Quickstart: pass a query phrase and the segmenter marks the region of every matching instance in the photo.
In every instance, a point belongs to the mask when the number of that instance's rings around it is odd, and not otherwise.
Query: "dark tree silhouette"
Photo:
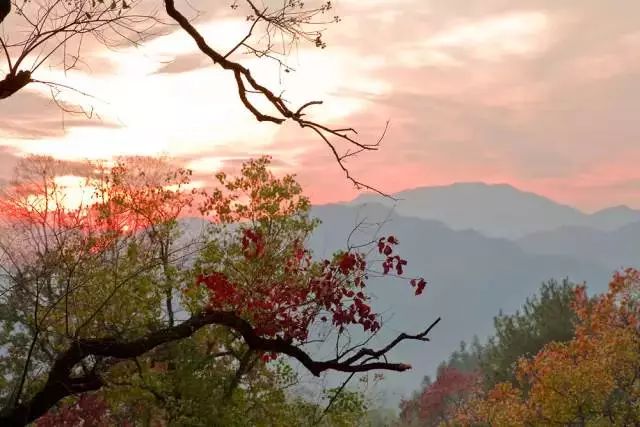
[[[0,0],[0,23],[2,23],[6,17],[7,17],[11,10],[11,4],[10,0]]]

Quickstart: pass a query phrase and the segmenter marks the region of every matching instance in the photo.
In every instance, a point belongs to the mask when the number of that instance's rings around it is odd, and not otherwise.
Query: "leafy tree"
[[[480,386],[480,378],[477,372],[464,372],[456,368],[444,366],[440,369],[435,382],[425,384],[424,390],[414,399],[402,402],[400,419],[404,426],[430,426],[447,425],[453,418],[459,409],[468,399],[476,394]]]
[[[208,410],[207,425],[228,425],[248,419],[263,420],[288,398],[282,390],[288,374],[269,368],[283,355],[294,359],[315,376],[328,371],[355,373],[377,370],[405,371],[411,366],[387,361],[387,354],[405,340],[424,340],[438,320],[418,335],[402,334],[378,351],[344,338],[354,326],[374,335],[382,326],[366,295],[367,275],[380,265],[380,274],[402,274],[406,261],[394,252],[398,242],[393,236],[382,237],[373,245],[380,259],[367,259],[361,250],[348,249],[320,262],[303,245],[317,223],[308,216],[309,202],[292,176],[277,178],[269,170],[267,157],[246,163],[237,178],[217,174],[220,186],[212,191],[189,190],[190,172],[152,160],[126,159],[111,167],[97,163],[70,167],[41,156],[20,165],[15,181],[5,189],[1,202],[0,265],[3,271],[0,304],[1,334],[0,376],[3,425],[25,425],[60,405],[75,408],[74,397],[93,391],[110,404],[110,413],[145,417],[144,405],[132,407],[131,400],[118,401],[119,392],[154,402],[145,422],[173,422],[178,425],[190,425]],[[195,210],[211,220],[204,233],[189,240],[181,232],[179,218]],[[327,415],[336,420],[360,405],[354,395],[346,394],[332,399]],[[335,355],[316,361],[304,346],[310,341],[324,340],[331,336],[335,343]],[[61,177],[84,176],[80,194],[69,191]],[[420,278],[410,280],[415,295],[421,294],[427,282]]]
[[[527,299],[521,310],[512,315],[499,314],[494,320],[495,332],[480,351],[479,363],[486,387],[490,388],[497,383],[515,380],[515,367],[519,358],[536,354],[543,346],[550,342],[562,342],[570,340],[574,334],[575,314],[571,308],[575,289],[575,285],[564,279],[561,283],[551,280],[543,283],[537,295]]]
[[[459,349],[453,352],[447,361],[442,363],[438,369],[436,380],[426,377],[419,392],[401,403],[400,419],[403,425],[434,426],[453,422],[456,414],[468,399],[475,397],[483,389],[491,389],[497,384],[503,382],[517,382],[516,371],[517,363],[520,358],[534,355],[550,342],[566,342],[574,336],[574,327],[577,317],[572,308],[576,287],[566,279],[560,283],[554,280],[543,283],[538,293],[526,301],[521,311],[508,315],[501,313],[494,318],[495,332],[483,346],[476,337],[470,346],[462,342]]]
[[[302,397],[295,391],[299,384],[299,376],[286,361],[279,359],[267,364],[262,359],[260,354],[247,348],[246,344],[223,331],[201,330],[189,339],[172,344],[165,349],[137,359],[134,365],[124,365],[121,371],[112,374],[111,387],[103,393],[110,406],[111,413],[122,419],[136,420],[144,425],[159,419],[171,425],[198,426],[262,426],[315,425],[348,426],[357,425],[366,408],[365,397],[358,391],[328,389],[322,396]],[[330,407],[325,403],[334,398]],[[137,402],[133,409],[132,402]]]
[[[463,341],[460,343],[459,348],[452,353],[447,361],[442,363],[439,367],[439,371],[446,368],[453,368],[463,372],[474,372],[480,370],[480,362],[484,348],[481,344],[477,336],[475,336],[470,346]]]
[[[566,342],[551,342],[532,358],[523,358],[519,361],[517,373],[518,383],[499,383],[484,396],[473,401],[459,415],[459,421],[466,425],[472,423],[495,425],[577,425],[590,426],[613,425],[638,425],[640,421],[640,386],[638,373],[640,369],[640,343],[638,311],[638,290],[640,286],[640,271],[628,269],[613,276],[608,292],[590,302],[583,286],[576,289],[573,310],[578,320],[574,338]]]

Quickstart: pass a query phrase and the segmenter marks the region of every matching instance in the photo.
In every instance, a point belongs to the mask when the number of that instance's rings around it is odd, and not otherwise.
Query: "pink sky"
[[[282,75],[274,63],[249,59],[245,64],[277,93],[283,90],[293,105],[316,99],[326,102],[313,110],[314,118],[325,123],[353,126],[360,131],[361,142],[374,141],[390,119],[390,129],[379,152],[365,154],[348,163],[353,173],[361,180],[386,192],[421,186],[466,181],[504,182],[589,211],[621,203],[640,209],[640,21],[640,3],[585,0],[579,2],[482,0],[335,0],[336,12],[343,20],[326,31],[327,50],[303,46],[286,60],[297,71]],[[281,171],[296,172],[315,203],[344,200],[358,194],[342,174],[326,147],[316,136],[292,125],[258,124],[240,104],[231,76],[207,62],[184,33],[176,32],[151,40],[139,48],[123,47],[114,51],[90,45],[84,55],[88,66],[65,76],[57,68],[40,68],[38,78],[59,81],[95,95],[95,99],[64,93],[67,99],[95,109],[101,118],[86,119],[64,114],[50,102],[49,93],[36,85],[0,103],[0,165],[6,178],[8,165],[25,153],[44,153],[71,160],[133,154],[167,154],[202,174],[265,153],[273,155]],[[206,12],[198,21],[198,27],[217,47],[233,46],[248,27],[242,16],[230,14],[229,8],[202,1],[196,5]],[[14,17],[3,24],[5,35],[19,21]]]

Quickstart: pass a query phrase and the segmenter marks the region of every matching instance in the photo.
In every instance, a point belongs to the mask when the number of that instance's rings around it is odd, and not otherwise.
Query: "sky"
[[[332,15],[339,15],[342,21],[327,26],[325,50],[303,43],[285,59],[295,71],[284,74],[275,61],[247,57],[242,62],[263,82],[296,106],[315,99],[325,102],[309,111],[314,121],[357,128],[361,142],[375,142],[389,120],[389,127],[379,151],[365,153],[348,161],[349,170],[360,180],[387,193],[420,186],[476,181],[510,184],[589,211],[620,204],[640,208],[640,2],[589,0],[572,1],[544,0],[335,0]],[[66,113],[53,103],[48,88],[35,84],[0,103],[0,179],[7,179],[17,159],[31,152],[71,160],[107,158],[120,155],[166,155],[194,171],[204,184],[218,168],[235,169],[242,160],[264,154],[272,154],[278,171],[296,173],[314,203],[348,200],[358,195],[352,184],[347,181],[326,146],[315,134],[289,123],[282,126],[256,122],[240,102],[232,76],[207,60],[184,33],[168,28],[139,47],[121,43],[115,50],[89,41],[84,46],[80,69],[65,73],[53,63],[39,69],[35,78],[63,83],[91,95],[83,96],[68,90],[59,95],[67,102],[82,106],[92,117]],[[225,51],[244,36],[249,24],[225,2],[191,1],[201,12],[195,24],[213,46]],[[10,39],[20,24],[18,15],[9,17],[0,30]],[[185,2],[176,4],[188,12]]]

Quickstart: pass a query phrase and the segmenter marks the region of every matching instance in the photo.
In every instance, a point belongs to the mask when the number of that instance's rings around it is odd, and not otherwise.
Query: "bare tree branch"
[[[345,164],[345,159],[355,154],[355,152],[377,150],[383,137],[386,133],[388,122],[385,127],[381,138],[374,143],[368,144],[358,142],[352,136],[358,132],[351,128],[333,128],[311,120],[304,119],[306,109],[311,106],[323,104],[317,100],[308,102],[295,110],[290,109],[284,99],[257,81],[248,68],[235,61],[228,59],[229,54],[222,54],[211,47],[206,40],[185,15],[176,9],[174,0],[165,0],[165,8],[167,13],[194,41],[201,52],[211,59],[213,63],[233,73],[241,102],[253,115],[259,122],[269,122],[279,125],[290,119],[303,128],[310,128],[322,139],[329,148],[347,178],[359,189],[364,188],[388,196],[379,190],[360,181],[351,175]],[[261,11],[249,0],[248,2],[256,16],[249,33],[251,33],[257,20],[261,19],[273,25],[277,25],[281,31],[293,31],[292,37],[300,37],[300,30],[296,30],[297,26],[278,17],[278,13],[266,14],[266,10]],[[248,93],[257,93],[267,100],[275,110],[274,112],[265,112],[259,109],[248,97]],[[355,151],[340,155],[335,139],[355,148]],[[280,17],[284,16],[281,10]],[[235,46],[231,51],[237,50]],[[239,43],[245,43],[245,39]]]
[[[81,51],[87,35],[108,47],[118,45],[124,39],[133,44],[137,44],[151,34],[150,30],[158,21],[152,12],[145,14],[132,13],[133,9],[139,6],[140,0],[133,0],[129,3],[125,0],[114,0],[110,2],[91,0],[45,0],[40,2],[14,2],[15,12],[22,20],[10,34],[16,40],[10,41],[8,36],[4,39],[0,36],[0,44],[8,66],[8,71],[4,79],[0,81],[0,100],[8,98],[33,81],[30,76],[45,63],[60,66],[65,73],[74,68],[81,62]],[[59,63],[51,64],[54,57],[59,59]],[[115,41],[110,38],[112,34],[118,35]],[[25,62],[31,62],[31,66],[25,66]]]

